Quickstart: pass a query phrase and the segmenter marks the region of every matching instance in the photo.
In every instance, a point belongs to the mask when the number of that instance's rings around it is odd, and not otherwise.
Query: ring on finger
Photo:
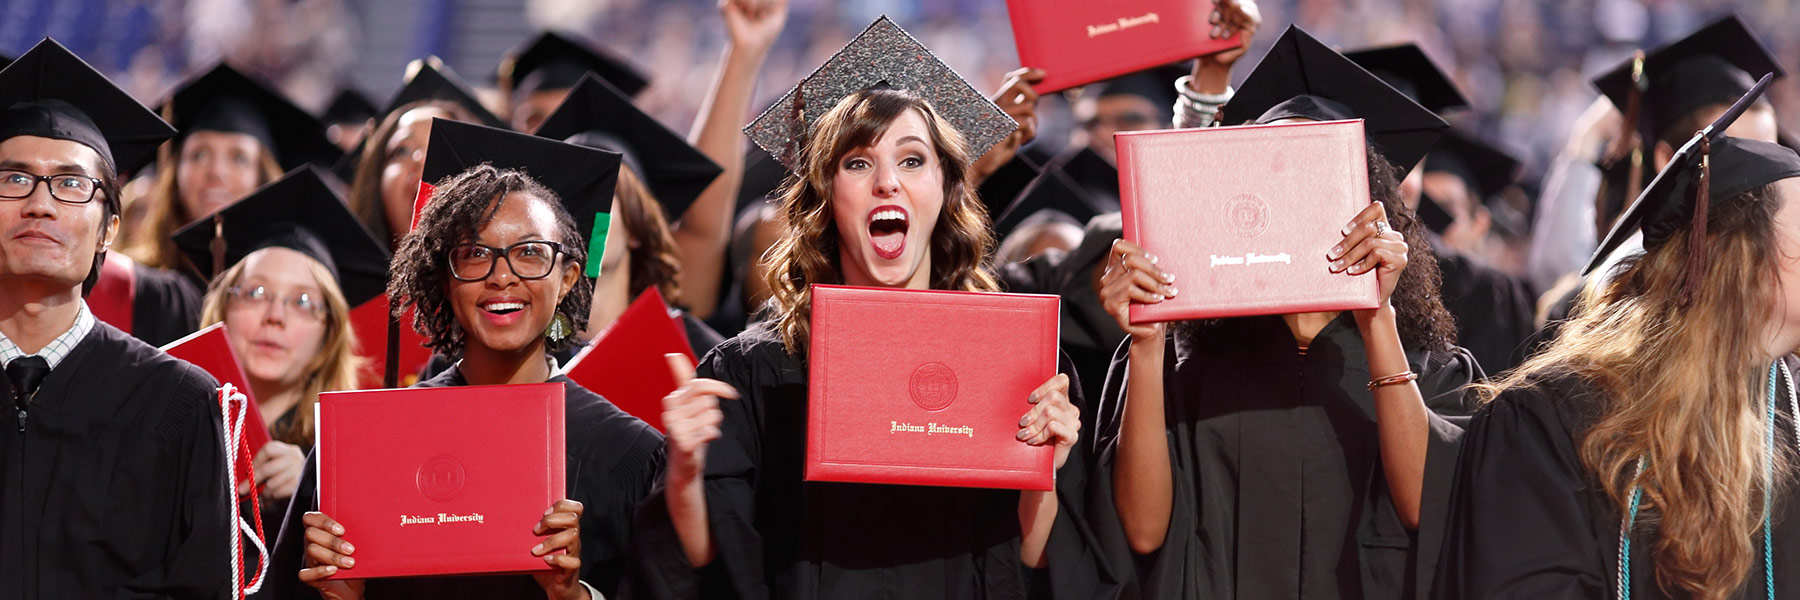
[[[1383,220],[1378,220],[1374,222],[1377,235],[1383,235],[1389,231],[1389,224]]]

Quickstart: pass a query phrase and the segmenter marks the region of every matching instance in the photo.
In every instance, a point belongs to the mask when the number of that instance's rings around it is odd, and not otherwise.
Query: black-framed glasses
[[[39,182],[48,183],[52,198],[66,204],[86,204],[92,200],[101,183],[101,179],[75,174],[40,175],[24,171],[13,170],[0,171],[0,198],[13,199],[26,198],[34,192]]]
[[[558,255],[563,253],[563,246],[556,242],[537,240],[520,241],[500,249],[471,242],[453,247],[449,253],[450,270],[453,277],[461,281],[479,281],[487,279],[492,273],[498,259],[504,258],[513,274],[519,278],[528,280],[545,278],[554,271]]]
[[[246,287],[233,286],[225,290],[233,308],[252,308],[258,311],[266,310],[269,305],[280,305],[290,311],[317,319],[324,319],[327,308],[323,299],[306,292],[287,294],[277,293],[262,286]]]

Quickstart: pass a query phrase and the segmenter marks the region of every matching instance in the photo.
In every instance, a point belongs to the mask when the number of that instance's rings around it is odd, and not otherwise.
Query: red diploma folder
[[[248,400],[243,434],[248,438],[250,455],[240,460],[238,477],[240,481],[249,479],[250,473],[250,461],[271,439],[271,435],[257,408],[258,404],[249,386],[249,382],[229,343],[226,326],[221,321],[168,344],[160,349],[172,357],[191,363],[214,377],[221,385],[231,382]]]
[[[1031,447],[1016,439],[1020,418],[1030,410],[1029,394],[1056,374],[1059,325],[1057,296],[883,289],[814,285],[812,295],[806,480],[888,484],[1052,490],[1054,484],[1053,447]]]
[[[1131,304],[1130,314],[1133,323],[1374,308],[1379,303],[1378,281],[1374,275],[1355,276],[1329,272],[1328,250],[1342,240],[1342,228],[1369,204],[1364,132],[1361,120],[1125,133],[1115,135],[1120,173],[1123,235],[1160,259],[1159,267],[1175,275],[1176,297],[1157,304]]]
[[[690,362],[697,362],[679,317],[671,316],[656,286],[651,286],[590,344],[573,358],[566,371],[569,378],[661,431],[662,399],[678,387],[664,354],[677,353],[687,356]]]
[[[387,296],[381,295],[351,310],[350,321],[359,342],[357,353],[368,361],[359,383],[361,389],[380,389],[385,371],[388,324],[387,316],[390,305]],[[425,339],[413,329],[414,310],[408,309],[400,318],[399,335],[400,339],[399,358],[399,387],[407,387],[417,382],[418,376],[432,356],[432,351],[424,345]]]
[[[321,394],[318,406],[318,472],[320,509],[345,527],[345,538],[356,546],[356,567],[339,573],[338,578],[359,578],[543,571],[550,567],[529,550],[544,538],[531,533],[551,503],[566,496],[564,398],[562,383],[333,392]]]
[[[1054,92],[1158,66],[1239,47],[1242,43],[1239,35],[1223,39],[1211,39],[1213,2],[1190,0],[1006,0],[1021,65],[1046,70],[1046,79],[1033,87],[1040,93]]]

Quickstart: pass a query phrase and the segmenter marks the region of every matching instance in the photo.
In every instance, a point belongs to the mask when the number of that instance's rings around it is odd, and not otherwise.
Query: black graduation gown
[[[137,263],[134,267],[135,288],[133,298],[133,336],[152,346],[160,347],[192,333],[198,329],[198,322],[204,298],[203,285],[192,278],[173,270],[158,269]]]
[[[1222,320],[1204,332],[1171,334],[1164,371],[1165,403],[1174,487],[1173,510],[1163,548],[1137,559],[1145,598],[1412,598],[1429,588],[1441,536],[1446,491],[1455,462],[1459,422],[1467,407],[1459,388],[1479,378],[1480,370],[1465,350],[1408,353],[1409,368],[1421,375],[1418,384],[1433,415],[1419,531],[1405,529],[1388,493],[1379,457],[1379,441],[1366,355],[1353,316],[1346,311],[1317,334],[1305,355],[1298,353],[1291,333],[1278,315]],[[1111,481],[1123,404],[1128,344],[1122,344],[1108,378],[1097,429],[1101,466],[1094,475],[1098,501],[1112,506]]]
[[[1525,358],[1528,340],[1534,333],[1535,297],[1519,279],[1447,248],[1439,239],[1432,239],[1432,247],[1442,274],[1441,296],[1443,304],[1455,318],[1458,344],[1467,349],[1487,373],[1498,374],[1518,364]]]
[[[229,590],[231,503],[226,484],[216,384],[203,370],[168,356],[105,323],[98,323],[45,379],[30,404],[22,432],[10,401],[0,433],[0,570],[0,598],[226,598]],[[11,385],[0,377],[0,390]]]
[[[585,505],[580,522],[582,537],[582,579],[610,599],[617,592],[629,558],[628,544],[635,506],[647,495],[663,467],[664,443],[657,430],[565,377],[559,376],[550,379],[565,386],[566,468],[569,497]],[[365,596],[377,600],[385,598],[543,598],[543,590],[527,575],[370,579]],[[318,508],[315,455],[309,453],[304,477],[282,523],[271,561],[270,589],[263,599],[318,598],[317,591],[297,580],[304,563],[304,513]],[[446,387],[467,385],[457,368],[452,367],[435,377],[418,383],[413,387]]]
[[[723,401],[723,437],[708,446],[704,487],[716,559],[704,569],[691,568],[670,520],[661,488],[642,504],[638,524],[632,598],[733,598],[986,599],[1043,597],[1098,598],[1114,596],[1104,565],[1091,554],[1092,530],[1084,521],[1087,463],[1076,451],[1057,475],[1058,515],[1046,548],[1049,569],[1031,571],[1021,563],[1017,491],[818,482],[803,482],[808,391],[808,365],[787,353],[771,327],[762,323],[725,342],[701,360],[696,377],[718,379],[738,389],[740,399]]]
[[[1122,236],[1121,217],[1117,212],[1096,216],[1086,224],[1081,244],[1067,253],[1053,251],[1024,262],[1003,265],[997,274],[1008,292],[1060,295],[1060,344],[1079,374],[1084,398],[1099,398],[1113,354],[1127,335],[1105,309],[1095,289],[1096,270],[1104,268],[1112,243]]]
[[[1118,168],[1085,146],[1063,151],[1055,157],[1044,167],[1045,171],[1057,170],[1062,172],[1089,194],[1090,199],[1099,205],[1110,205],[1112,210],[1117,210],[1121,197]]]
[[[1528,598],[1548,600],[1616,597],[1622,514],[1605,496],[1596,478],[1580,462],[1576,440],[1597,419],[1595,390],[1573,374],[1544,378],[1537,388],[1509,390],[1477,412],[1465,435],[1463,455],[1457,470],[1436,598]],[[1781,598],[1800,593],[1800,504],[1791,496],[1774,504],[1775,593]],[[1631,563],[1633,597],[1638,600],[1672,598],[1656,586],[1651,549],[1657,536],[1640,522],[1633,535]],[[1736,599],[1761,599],[1767,597],[1760,534],[1755,537],[1757,559]],[[1793,460],[1795,456],[1790,415],[1778,419],[1777,446]],[[1787,413],[1785,385],[1777,397],[1778,412]]]

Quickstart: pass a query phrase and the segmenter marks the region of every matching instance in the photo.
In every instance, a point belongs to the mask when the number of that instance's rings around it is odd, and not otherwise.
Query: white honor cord
[[[1781,366],[1781,373],[1783,381],[1788,390],[1790,415],[1790,423],[1794,431],[1794,442],[1797,453],[1800,453],[1800,392],[1796,391],[1794,379],[1785,361],[1777,361]]]
[[[254,527],[244,519],[238,510],[236,499],[236,464],[248,408],[248,398],[229,383],[224,383],[219,390],[222,412],[225,417],[225,446],[224,451],[229,518],[237,525],[231,537],[229,560],[231,564],[233,597],[241,597],[255,593],[260,589],[267,571],[268,555],[264,541],[257,536]],[[258,557],[258,571],[247,588],[243,586],[243,578],[241,557],[242,545],[241,537],[249,537]]]

